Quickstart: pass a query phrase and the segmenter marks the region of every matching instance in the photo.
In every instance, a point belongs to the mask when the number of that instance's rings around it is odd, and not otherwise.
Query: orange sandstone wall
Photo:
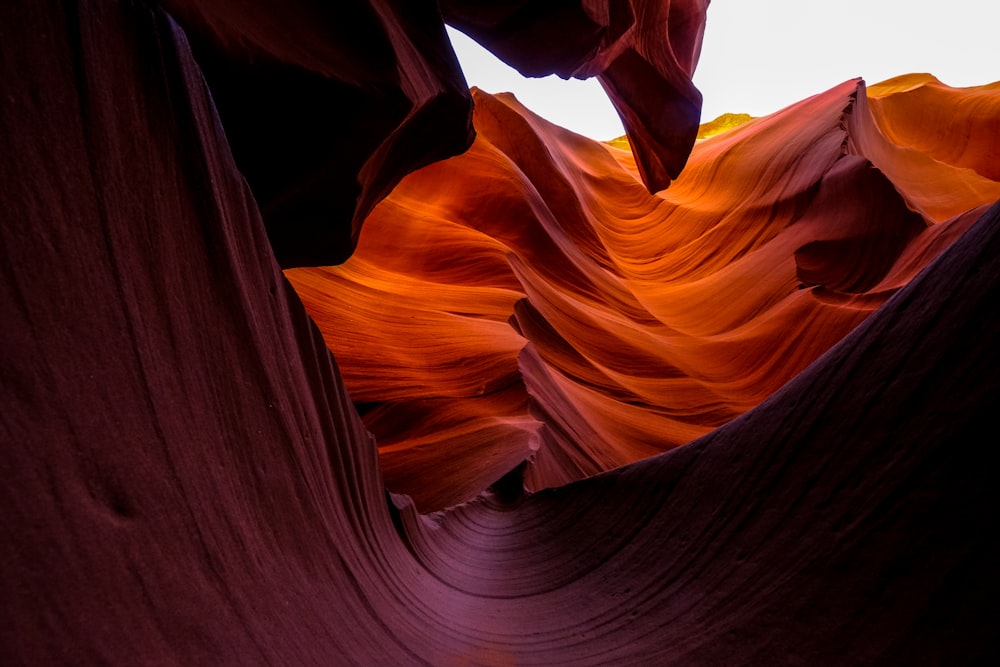
[[[474,91],[476,139],[469,152],[412,174],[371,214],[356,254],[343,266],[289,271],[288,275],[342,366],[347,386],[377,440],[389,489],[413,496],[422,510],[440,509],[472,498],[523,461],[528,489],[556,486],[677,447],[755,407],[846,335],[969,227],[1000,193],[983,148],[1000,144],[994,126],[980,120],[1000,99],[997,86],[952,90],[929,76],[908,75],[871,87],[852,80],[767,117],[747,121],[695,145],[685,170],[668,190],[653,196],[644,187],[629,147],[598,143],[551,125],[510,97]],[[964,110],[943,122],[939,108]]]

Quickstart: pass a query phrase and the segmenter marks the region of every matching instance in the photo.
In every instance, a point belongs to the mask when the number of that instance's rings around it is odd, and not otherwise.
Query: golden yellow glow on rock
[[[725,113],[713,120],[700,125],[697,140],[702,140],[728,131],[753,120],[753,116],[743,113]]]
[[[631,147],[627,137],[623,135],[623,136],[603,142],[608,145],[622,150],[631,151]]]

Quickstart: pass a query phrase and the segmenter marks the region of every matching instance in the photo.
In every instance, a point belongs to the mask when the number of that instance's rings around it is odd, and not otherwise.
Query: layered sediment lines
[[[989,435],[995,427],[1000,361],[1000,206],[928,225],[927,212],[962,204],[888,178],[889,167],[867,168],[852,148],[866,141],[842,114],[833,132],[843,155],[810,158],[830,165],[794,225],[819,226],[808,242],[896,248],[877,233],[839,232],[822,224],[842,182],[878,195],[888,181],[924,226],[913,236],[891,198],[876,205],[910,240],[883,272],[823,247],[796,246],[783,271],[828,283],[797,291],[838,304],[882,297],[873,285],[897,290],[872,315],[759,405],[682,448],[566,485],[525,495],[511,475],[469,503],[423,515],[406,496],[386,493],[375,441],[359,415],[326,343],[276,261],[274,229],[259,208],[252,179],[243,178],[225,119],[191,49],[186,29],[163,9],[140,2],[23,2],[0,2],[0,407],[0,601],[0,661],[5,665],[557,665],[996,664],[1000,547],[994,527],[1000,512]],[[491,396],[482,418],[529,432],[546,416],[521,406],[530,377],[612,376],[566,346],[570,334],[546,325],[563,306],[605,324],[609,302],[631,317],[671,305],[633,287],[666,268],[636,261],[625,240],[611,245],[563,169],[551,170],[528,143],[516,170],[508,165],[535,122],[502,98],[482,105],[530,126],[478,159],[500,160],[513,175],[508,199],[498,195],[490,224],[512,227],[479,250],[483,272],[402,253],[415,268],[386,286],[344,281],[342,288],[364,297],[356,322],[401,307],[382,293],[407,287],[410,312],[464,334],[450,349],[478,370],[448,376],[450,393]],[[335,6],[402,22],[408,41],[439,32],[440,20],[406,22],[429,7],[420,3],[344,2]],[[630,156],[550,130],[546,139],[577,145],[623,167],[621,179],[642,192]],[[546,333],[561,356],[509,363],[531,326]],[[443,431],[483,406],[470,400],[444,415],[425,409],[432,400],[408,403],[416,419],[440,419]],[[850,85],[808,102],[818,110],[859,109]],[[422,356],[373,339],[371,354],[414,365]],[[254,24],[267,39],[289,42],[288,16]],[[742,186],[722,180],[694,201],[719,193],[721,205]],[[689,336],[733,318],[724,307],[719,318],[685,323]],[[359,29],[322,38],[363,45],[371,35]],[[544,183],[544,173],[562,187],[525,196],[524,184]],[[348,253],[353,202],[336,235]],[[444,302],[436,275],[461,276]],[[401,379],[384,396],[413,397],[413,384]],[[550,226],[515,225],[525,208]],[[361,406],[368,415],[385,405],[374,391]],[[766,208],[799,211],[777,194]],[[961,174],[990,160],[961,157]],[[441,181],[441,210],[456,205]],[[536,265],[513,250],[537,247]],[[637,318],[637,333],[665,326]],[[499,326],[512,304],[516,329]],[[377,279],[384,266],[351,269]],[[321,242],[304,228],[300,248]],[[502,189],[470,204],[476,213]],[[394,66],[420,68],[396,55]],[[480,383],[485,368],[498,384]]]
[[[474,91],[476,140],[469,152],[412,174],[372,213],[356,254],[342,266],[287,272],[340,364],[348,387],[378,442],[389,489],[412,496],[421,509],[434,511],[469,499],[524,461],[528,489],[556,486],[680,446],[751,409],[810,364],[869,315],[972,224],[1000,194],[981,146],[1000,146],[996,128],[980,119],[1000,97],[997,86],[957,90],[926,75],[907,75],[867,88],[855,79],[763,119],[739,118],[733,129],[696,143],[684,173],[668,190],[652,196],[642,185],[626,142],[596,143],[545,122],[509,96]],[[913,144],[921,117],[939,138]],[[943,124],[940,107],[966,109]],[[942,125],[957,139],[948,145]]]

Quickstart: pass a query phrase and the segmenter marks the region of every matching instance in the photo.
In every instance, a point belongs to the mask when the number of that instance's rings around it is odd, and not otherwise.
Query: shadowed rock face
[[[132,2],[23,2],[0,3],[0,268],[0,443],[0,556],[5,617],[0,633],[3,664],[991,664],[997,661],[997,497],[988,453],[998,387],[1000,208],[983,209],[948,173],[965,169],[991,182],[996,136],[981,132],[964,149],[910,124],[888,130],[896,85],[911,93],[965,100],[966,93],[897,81],[856,96],[844,135],[803,124],[797,131],[843,148],[804,156],[792,173],[820,182],[809,198],[769,201],[768,216],[805,207],[795,224],[775,225],[776,238],[800,226],[812,230],[789,245],[783,271],[825,287],[831,305],[885,301],[857,327],[759,405],[683,448],[565,485],[524,496],[510,478],[466,505],[422,516],[406,496],[386,496],[374,441],[351,401],[324,340],[275,261],[275,218],[262,217],[256,191],[269,186],[265,155],[231,142],[228,113],[192,53],[207,62],[239,47],[317,72],[349,88],[361,78],[384,76],[393,65],[419,79],[416,62],[431,62],[426,79],[446,79],[431,57],[403,59],[404,42],[433,43],[441,23],[415,4],[345,5],[358,17],[356,34],[322,29],[325,9],[303,4],[284,18],[176,3],[165,9]],[[648,202],[630,155],[547,129],[508,99],[482,99],[482,110],[524,122],[528,130],[469,155],[483,162],[513,160],[521,136],[520,179],[502,186],[482,288],[503,282],[480,300],[484,337],[513,344],[533,326],[559,351],[570,338],[554,305],[578,308],[628,272],[642,285],[638,249],[606,244],[585,208],[574,175],[554,196],[545,185],[527,199],[533,208],[567,215],[560,252],[578,258],[576,300],[561,299],[563,260],[529,264],[499,222],[526,200],[515,186],[558,180],[529,148],[555,140],[551,157],[601,155]],[[343,159],[370,166],[357,181],[371,207],[407,169],[441,155],[394,130],[361,138]],[[347,254],[362,204],[341,215],[303,203],[326,216],[340,241],[316,241],[317,226],[289,214],[285,257]],[[702,221],[697,202],[739,203],[740,183],[711,177],[684,185],[688,171],[656,206],[688,208]],[[297,192],[308,204],[317,173],[341,193],[341,168],[320,166],[323,149],[303,153],[302,190],[275,182],[273,192]],[[855,204],[830,212],[862,191],[903,236],[858,231]],[[574,356],[535,354],[534,376],[520,363],[511,371],[523,380],[588,368]],[[707,152],[741,136],[762,136],[771,118],[714,138]],[[506,340],[491,318],[513,302],[517,330]],[[373,18],[406,27],[386,42],[370,42]],[[855,83],[807,102],[834,109],[855,91]],[[994,94],[984,88],[966,117],[978,128]],[[425,97],[390,92],[389,119]],[[273,84],[313,100],[316,78],[287,82]],[[706,251],[704,274],[735,261]],[[531,285],[554,306],[528,308],[539,302],[518,286]],[[407,121],[364,118],[366,131]],[[924,103],[920,116],[936,129],[935,104]],[[721,325],[692,315],[691,330]],[[617,287],[600,299],[630,303]],[[464,118],[449,142],[469,138]],[[725,164],[758,155],[741,148]],[[551,245],[535,226],[522,234]],[[454,206],[443,184],[439,208]],[[899,159],[905,147],[928,159]],[[435,418],[417,404],[413,420]],[[708,173],[727,173],[706,159]]]
[[[366,215],[408,171],[466,150],[473,135],[469,119],[471,104],[468,89],[447,38],[434,1],[391,2],[294,0],[290,2],[167,0],[163,4],[184,27],[201,70],[207,79],[237,165],[247,180],[259,206],[276,257],[283,266],[339,264],[351,254]]]

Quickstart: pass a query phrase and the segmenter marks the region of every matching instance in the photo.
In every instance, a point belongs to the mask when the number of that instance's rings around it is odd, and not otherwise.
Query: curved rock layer
[[[991,208],[853,332],[762,404],[684,448],[556,489],[520,497],[509,484],[449,512],[420,516],[406,497],[385,494],[373,441],[349,399],[330,352],[276,263],[257,204],[240,173],[185,35],[168,15],[140,3],[0,2],[0,249],[0,443],[1,662],[6,665],[209,665],[996,664],[998,500],[989,446],[998,386],[1000,320],[992,315],[1000,293],[1000,207]],[[821,275],[855,276],[811,260],[801,265]],[[511,296],[499,288],[481,310],[502,307]]]
[[[352,397],[363,405],[365,423],[377,437],[389,489],[412,496],[421,510],[437,510],[472,498],[525,460],[528,489],[556,486],[659,453],[690,441],[756,406],[847,334],[968,228],[1000,194],[985,156],[1000,149],[1000,132],[981,115],[1000,116],[1000,85],[956,90],[926,75],[907,75],[871,87],[853,80],[763,119],[739,118],[735,128],[696,144],[684,174],[667,192],[650,196],[638,179],[632,154],[555,127],[519,105],[513,97],[474,92],[477,139],[469,152],[409,176],[372,214],[356,254],[341,267],[291,270],[287,273],[339,362]],[[921,119],[936,134],[919,146],[907,143]],[[960,109],[944,124],[941,108]]]

